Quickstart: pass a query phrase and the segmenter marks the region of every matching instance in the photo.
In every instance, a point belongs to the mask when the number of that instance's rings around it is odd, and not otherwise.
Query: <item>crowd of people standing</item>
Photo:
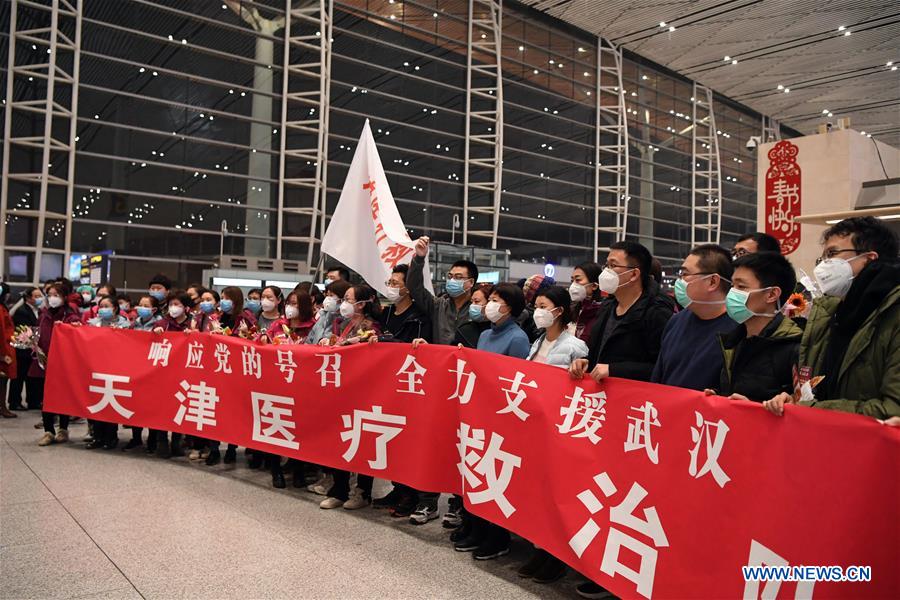
[[[459,345],[563,368],[574,378],[625,378],[693,389],[735,400],[756,401],[774,416],[783,417],[788,404],[868,415],[894,425],[900,423],[900,284],[897,235],[874,218],[850,218],[826,230],[811,290],[798,285],[794,269],[773,238],[761,233],[748,233],[730,250],[714,244],[697,245],[683,260],[670,295],[663,287],[659,262],[639,243],[625,240],[612,245],[603,264],[588,262],[575,267],[568,288],[540,274],[518,283],[480,284],[477,265],[461,259],[446,274],[445,293],[435,297],[427,290],[424,267],[431,240],[417,239],[411,264],[396,266],[387,282],[384,302],[368,283],[351,284],[351,274],[343,267],[328,268],[323,291],[307,282],[288,292],[274,285],[244,293],[238,286],[215,291],[196,283],[179,290],[164,274],[153,277],[139,298],[119,293],[110,284],[95,288],[61,279],[25,290],[7,313],[8,286],[3,285],[0,306],[0,334],[8,341],[15,326],[27,326],[38,332],[40,349],[48,354],[55,325],[61,322],[75,326],[126,328],[158,332],[183,331],[239,336],[265,343],[289,342],[333,346],[367,343],[394,343]],[[510,532],[465,512],[460,498],[452,497],[442,518],[438,512],[438,492],[414,489],[397,481],[385,497],[372,499],[372,478],[247,450],[249,467],[270,469],[275,488],[286,487],[285,467],[292,472],[293,485],[323,496],[320,508],[356,510],[372,505],[419,526],[441,517],[456,551],[471,552],[476,560],[492,560],[509,553]],[[130,439],[120,447],[127,452],[143,451],[164,458],[183,456],[211,465],[237,462],[237,448],[229,444],[222,457],[219,442],[180,434],[132,428]],[[0,377],[11,411],[42,409],[44,372],[32,353],[3,344]],[[538,548],[518,574],[546,584],[565,576],[566,565]],[[68,442],[69,416],[42,412],[40,446]],[[87,448],[119,448],[117,425],[91,420]],[[592,599],[606,594],[599,586],[588,581],[578,586],[579,594]],[[0,415],[15,417],[3,404]]]

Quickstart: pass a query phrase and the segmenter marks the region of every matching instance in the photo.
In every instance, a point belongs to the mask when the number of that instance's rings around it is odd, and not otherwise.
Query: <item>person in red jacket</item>
[[[172,290],[167,299],[168,313],[152,331],[159,334],[169,331],[189,331],[192,321],[190,315],[190,308],[193,304],[192,299],[183,290]],[[172,432],[170,445],[167,432],[162,431],[152,431],[157,442],[157,455],[162,458],[185,456],[181,443],[183,434]]]
[[[14,418],[19,416],[9,410],[6,404],[6,394],[8,382],[17,378],[16,352],[10,343],[10,339],[14,334],[14,326],[6,305],[6,299],[10,290],[9,285],[0,282],[0,415],[4,418]]]
[[[66,302],[66,297],[72,294],[63,283],[54,283],[48,288],[47,297],[47,308],[42,310],[38,324],[38,345],[45,354],[49,353],[51,339],[55,326],[60,323],[66,323],[76,325],[81,325],[81,317],[79,311]],[[42,417],[45,433],[38,442],[38,446],[47,446],[53,443],[63,443],[69,441],[68,430],[69,416],[55,414],[43,410]],[[44,379],[44,370],[35,359],[30,366],[29,376]],[[54,421],[58,417],[60,430],[55,432]],[[43,385],[40,391],[43,397]]]

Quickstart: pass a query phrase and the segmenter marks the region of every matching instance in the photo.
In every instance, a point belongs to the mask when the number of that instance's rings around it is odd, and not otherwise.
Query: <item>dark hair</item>
[[[203,285],[200,283],[191,283],[185,288],[185,292],[186,291],[192,288],[193,288],[199,292],[205,289]]]
[[[715,274],[719,275],[721,279],[719,289],[724,292],[729,289],[734,267],[732,256],[726,249],[716,244],[709,243],[697,246],[691,250],[690,255],[698,256],[698,263],[702,272],[709,274]]]
[[[193,304],[192,300],[188,294],[183,290],[179,290],[171,290],[167,297],[166,302],[167,306],[173,299],[179,301],[186,309],[186,311],[189,311]]]
[[[314,304],[318,304],[321,305],[324,301],[325,295],[316,287],[310,291]]]
[[[494,285],[490,283],[481,283],[476,285],[470,290],[472,294],[480,291],[484,295],[486,299],[490,296],[494,289]]]
[[[6,297],[10,294],[11,288],[9,284],[5,282],[0,282],[0,304],[5,304]]]
[[[233,305],[232,315],[236,317],[242,313],[244,305],[244,299],[242,289],[236,286],[228,286],[222,289],[221,295],[226,297],[232,301]]]
[[[545,297],[556,306],[562,310],[560,318],[564,329],[571,321],[571,298],[568,290],[560,286],[551,286],[546,288],[541,289],[536,293],[535,300],[541,297]]]
[[[655,257],[653,257],[651,262],[650,273],[653,279],[657,284],[662,285],[662,265],[660,261]]]
[[[602,273],[602,268],[598,263],[589,261],[580,264],[575,267],[575,269],[579,269],[583,271],[590,283],[598,284],[601,271]],[[592,298],[594,300],[599,300],[601,296],[599,288],[598,286],[594,291]]]
[[[284,311],[284,295],[280,287],[273,285],[266,285],[262,290],[261,294],[267,289],[271,290],[274,294],[278,302],[277,309],[279,313],[283,315]]]
[[[620,250],[624,252],[628,258],[633,260],[637,263],[637,267],[640,269],[641,281],[642,286],[646,287],[649,283],[651,278],[652,256],[648,249],[641,244],[633,241],[621,240],[610,245],[610,250]]]
[[[335,295],[339,298],[343,298],[344,295],[349,288],[350,290],[351,285],[348,281],[344,280],[337,280],[325,287],[326,292],[330,292]]]
[[[248,289],[247,298],[251,295],[255,293],[261,295],[262,293],[262,289],[260,288],[253,288],[249,290]]]
[[[148,287],[157,284],[161,285],[167,290],[171,290],[173,286],[173,282],[165,275],[160,273],[150,279]]]
[[[21,293],[20,297],[23,301],[31,298],[31,296],[35,290],[39,288],[32,286],[27,286]]]
[[[128,303],[130,306],[132,303],[132,299],[130,295],[125,293],[121,293],[116,296],[117,301],[124,301]]]
[[[381,310],[380,302],[378,302],[375,290],[367,284],[363,283],[347,287],[353,290],[356,302],[366,302],[363,309],[363,315],[372,320],[378,320]]]
[[[757,244],[759,252],[770,252],[781,253],[781,246],[779,241],[774,237],[768,234],[761,232],[749,232],[739,237],[737,242],[752,240]]]
[[[158,313],[160,307],[160,303],[155,297],[148,294],[144,294],[139,298],[139,302],[145,298],[149,299],[152,308],[157,310]]]
[[[510,307],[510,314],[513,319],[517,319],[525,307],[525,298],[523,290],[518,286],[512,283],[500,283],[494,287],[492,293],[497,295]]]
[[[56,283],[62,286],[60,294],[65,297],[74,292],[74,283],[69,279],[64,277],[59,279]]]
[[[345,267],[338,265],[330,265],[325,268],[324,273],[326,274],[332,271],[338,271],[339,274],[342,280],[349,282],[350,278],[350,271]]]
[[[197,289],[199,293],[198,297],[198,301],[201,301],[203,293],[208,293],[212,295],[217,304],[220,300],[220,295],[217,291],[210,289],[202,288]]]
[[[298,318],[302,321],[308,321],[312,319],[314,315],[313,297],[305,291],[293,291],[287,295],[286,303],[289,303],[292,297],[296,299],[299,313]]]
[[[461,267],[466,268],[467,272],[469,278],[473,279],[474,284],[475,282],[476,284],[479,276],[478,268],[473,262],[466,260],[457,260],[451,265],[451,269],[455,267]]]
[[[298,283],[292,291],[293,292],[303,292],[310,293],[313,286],[312,282],[308,281],[304,281]]]
[[[109,301],[111,303],[114,314],[118,315],[120,311],[118,303],[116,297],[111,295],[102,295],[97,300],[98,309],[101,302],[105,300]]]
[[[854,247],[859,253],[870,252],[878,252],[879,260],[894,261],[898,258],[898,242],[897,235],[880,220],[873,217],[852,217],[838,222],[823,233],[822,238],[823,243],[829,238],[835,236],[841,237],[850,236]]]
[[[746,268],[752,271],[763,287],[779,287],[781,291],[780,298],[781,305],[785,304],[796,286],[796,277],[794,268],[788,260],[779,253],[769,252],[746,254],[734,261],[733,265],[735,270],[739,268]]]
[[[103,284],[98,287],[98,292],[100,288],[106,288],[107,292],[106,296],[117,297],[118,295],[116,288],[111,284]]]
[[[403,275],[404,283],[405,284],[408,274],[409,269],[409,265],[405,264],[399,264],[394,266],[392,270],[392,274],[395,273],[399,273]]]

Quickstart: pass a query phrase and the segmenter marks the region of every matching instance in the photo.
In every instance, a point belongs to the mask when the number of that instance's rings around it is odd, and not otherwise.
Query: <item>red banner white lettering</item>
[[[898,493],[900,465],[900,432],[870,418],[789,406],[783,419],[774,417],[755,404],[705,396],[695,391],[617,379],[574,381],[561,369],[481,352],[431,345],[414,350],[403,344],[360,345],[338,350],[312,346],[260,345],[239,339],[203,334],[168,334],[60,326],[55,331],[47,372],[46,411],[196,435],[401,482],[421,490],[462,493],[469,510],[530,540],[621,597],[688,598],[897,597],[900,586],[898,563]],[[872,582],[744,582],[742,565],[871,565]]]

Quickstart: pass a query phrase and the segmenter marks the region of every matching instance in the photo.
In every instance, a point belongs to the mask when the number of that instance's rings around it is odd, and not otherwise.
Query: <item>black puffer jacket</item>
[[[599,364],[609,364],[610,376],[643,381],[649,381],[660,350],[662,334],[667,323],[674,313],[671,304],[660,295],[658,285],[651,281],[635,304],[625,313],[605,344],[600,347],[608,318],[613,314],[619,304],[614,295],[602,300],[596,321],[593,326],[590,339],[588,360],[590,369]]]
[[[799,326],[779,313],[758,336],[746,337],[746,327],[742,324],[729,333],[719,335],[724,364],[717,393],[726,396],[736,393],[758,402],[767,400],[782,392],[794,393],[793,368],[797,363],[800,342],[803,333]]]

